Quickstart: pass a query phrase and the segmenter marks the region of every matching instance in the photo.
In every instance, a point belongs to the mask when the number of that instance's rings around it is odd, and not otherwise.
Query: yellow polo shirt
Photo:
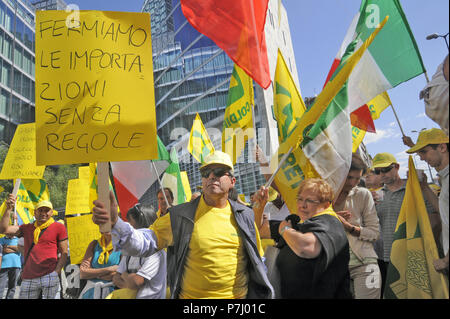
[[[194,227],[191,238],[182,283],[180,298],[185,299],[216,298],[226,299],[239,298],[245,298],[247,293],[248,276],[247,269],[247,260],[242,239],[238,234],[238,227],[229,203],[222,209],[209,206],[205,203],[202,195],[195,216]],[[171,245],[173,241],[169,213],[162,217],[157,219],[151,228],[156,234],[158,241],[158,248],[163,248]],[[257,229],[257,243],[261,256],[263,252]]]

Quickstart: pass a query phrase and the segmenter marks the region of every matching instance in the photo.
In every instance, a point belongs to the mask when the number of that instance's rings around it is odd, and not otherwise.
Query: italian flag
[[[346,178],[351,163],[352,147],[352,140],[350,114],[383,92],[424,72],[423,64],[418,49],[399,2],[395,0],[363,0],[359,13],[353,21],[355,31],[352,41],[348,44],[340,62],[330,80],[337,74],[349,56],[361,46],[385,17],[389,17],[383,29],[367,49],[346,82],[316,123],[312,126],[302,144],[304,153],[320,176],[329,181],[335,192],[337,194]]]
[[[342,58],[352,42],[357,41],[359,46],[385,16],[389,16],[389,21],[384,30],[369,48],[367,53],[349,78],[347,91],[352,125],[369,132],[376,132],[369,108],[367,103],[378,95],[426,71],[415,41],[401,6],[398,0],[363,0],[359,11],[352,21],[327,77],[327,83],[341,62]]]

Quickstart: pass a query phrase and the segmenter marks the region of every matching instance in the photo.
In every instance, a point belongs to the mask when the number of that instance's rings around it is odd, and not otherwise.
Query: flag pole
[[[153,161],[151,161],[152,165],[158,180],[160,187],[162,191],[162,193],[164,197],[165,201],[167,205],[167,207],[171,207],[170,206],[167,199],[164,188],[159,177],[159,173],[158,172],[156,166]]]
[[[97,167],[97,176],[98,198],[100,202],[104,203],[105,207],[108,212],[110,211],[109,184],[109,162],[98,162]],[[99,226],[101,233],[106,233],[111,231],[111,220],[109,222]]]
[[[14,197],[16,197],[21,183],[21,179],[19,178],[17,179],[16,179],[14,187],[13,192]],[[17,225],[17,214],[16,205],[14,205],[13,223],[13,225]]]
[[[398,117],[394,108],[392,104],[391,103],[391,107],[394,113],[394,115],[396,119],[400,129],[403,136],[404,137],[406,136],[401,125]]]

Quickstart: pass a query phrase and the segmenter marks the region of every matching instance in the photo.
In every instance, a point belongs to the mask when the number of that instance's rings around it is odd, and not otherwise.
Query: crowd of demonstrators
[[[127,222],[119,218],[114,194],[110,192],[110,211],[99,201],[94,201],[93,222],[99,225],[111,223],[111,230],[89,244],[80,267],[80,279],[87,281],[78,297],[82,299],[109,298],[113,299],[214,298],[336,298],[375,299],[382,298],[390,259],[395,228],[405,194],[405,182],[399,175],[400,165],[391,153],[379,153],[374,156],[371,167],[366,167],[360,157],[354,153],[348,174],[339,194],[334,194],[327,182],[321,179],[306,179],[300,184],[297,194],[297,210],[290,213],[275,184],[268,188],[262,186],[252,194],[251,205],[241,202],[235,187],[236,179],[230,157],[222,152],[216,151],[208,156],[200,168],[202,187],[196,197],[185,203],[173,206],[173,194],[169,188],[160,189],[157,193],[159,211],[138,203],[127,212]],[[7,298],[13,298],[19,277],[21,281],[19,299],[57,298],[60,291],[60,273],[67,260],[68,244],[66,227],[52,219],[53,207],[49,201],[39,202],[35,208],[35,221],[21,226],[9,225],[16,198],[10,194],[7,199],[5,212],[0,221],[0,232],[7,235],[0,239],[0,292]],[[448,136],[440,128],[421,131],[415,144],[408,136],[403,139],[409,146],[408,153],[417,155],[437,171],[441,190],[438,195],[430,186],[424,174],[420,175],[420,184],[430,222],[440,255],[434,262],[435,270],[444,273],[448,280],[449,257],[448,167],[449,163]]]

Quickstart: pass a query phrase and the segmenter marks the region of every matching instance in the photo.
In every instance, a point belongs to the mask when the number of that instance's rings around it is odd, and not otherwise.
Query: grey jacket
[[[172,228],[173,240],[173,246],[169,247],[168,252],[168,267],[169,283],[172,293],[171,298],[178,298],[181,290],[181,284],[187,256],[189,251],[189,245],[194,225],[195,214],[200,201],[200,196],[194,201],[178,205],[169,209]],[[249,278],[247,298],[252,299],[270,299],[274,298],[274,291],[268,279],[263,262],[258,251],[256,241],[256,232],[254,224],[254,214],[252,209],[238,203],[230,200],[230,205],[239,229],[240,235],[244,240],[243,241],[248,259],[248,272]]]

